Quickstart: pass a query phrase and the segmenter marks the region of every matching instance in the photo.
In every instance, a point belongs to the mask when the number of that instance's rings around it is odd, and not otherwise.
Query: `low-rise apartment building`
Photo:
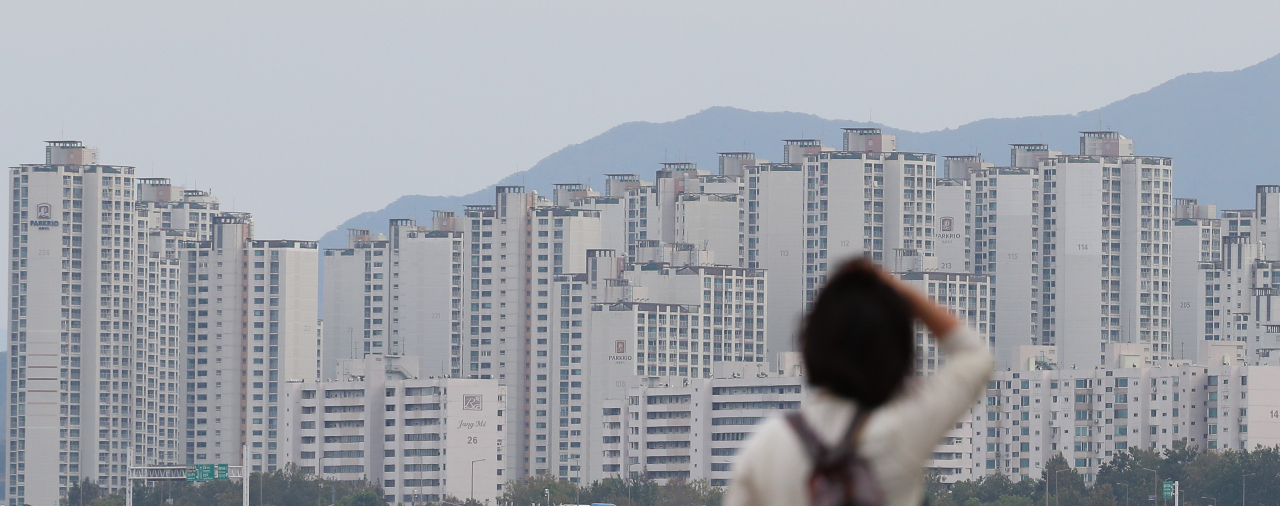
[[[439,502],[445,495],[488,501],[496,500],[505,481],[505,390],[496,379],[418,378],[416,358],[372,355],[343,367],[352,373],[339,381],[304,381],[287,383],[284,389],[284,460],[297,463],[302,471],[338,481],[369,481],[382,486],[388,504]]]
[[[1280,394],[1280,366],[1204,366],[1183,362],[1163,362],[1159,366],[1116,369],[1013,371],[995,372],[983,395],[941,440],[925,467],[948,483],[1001,473],[1015,480],[1040,477],[1045,461],[1059,453],[1089,482],[1095,478],[1102,464],[1128,449],[1166,450],[1179,441],[1206,450],[1250,449],[1280,445]],[[706,478],[719,487],[730,484],[733,460],[763,420],[801,407],[810,394],[801,376],[770,376],[767,371],[751,372],[744,363],[736,371],[718,370],[716,378],[632,388],[625,399],[615,399],[597,407],[604,430],[597,450],[586,453],[602,456],[601,476],[647,476],[658,480]]]

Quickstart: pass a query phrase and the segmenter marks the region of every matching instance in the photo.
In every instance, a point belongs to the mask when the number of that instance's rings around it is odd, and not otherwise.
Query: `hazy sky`
[[[784,8],[747,2],[226,2],[0,2],[0,161],[6,166],[43,161],[43,140],[78,139],[100,149],[102,163],[134,165],[143,176],[160,176],[214,191],[228,208],[255,213],[259,238],[314,239],[358,212],[380,208],[402,194],[462,194],[483,187],[564,147],[627,121],[671,121],[717,104],[755,110],[807,112],[830,118],[867,119],[910,130],[939,130],[982,118],[1067,113],[1096,108],[1188,72],[1236,70],[1280,53],[1280,4],[1273,2],[1074,2],[778,2]]]

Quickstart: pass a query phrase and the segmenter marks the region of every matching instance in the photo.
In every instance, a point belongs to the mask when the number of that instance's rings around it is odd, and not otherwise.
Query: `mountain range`
[[[1280,173],[1275,169],[1280,153],[1280,55],[1238,71],[1183,74],[1149,90],[1096,109],[1075,114],[977,120],[956,128],[929,132],[913,132],[865,122],[825,119],[815,115],[791,112],[758,112],[726,107],[713,107],[678,120],[662,123],[632,122],[619,125],[593,138],[552,153],[526,171],[517,172],[484,189],[464,196],[404,195],[382,209],[357,215],[321,237],[321,247],[344,247],[348,227],[385,231],[388,218],[414,218],[427,225],[433,210],[461,210],[465,204],[492,204],[494,185],[521,185],[548,195],[553,183],[587,183],[602,189],[605,173],[635,173],[650,181],[660,161],[691,161],[714,173],[719,151],[754,151],[759,157],[781,162],[781,139],[818,138],[826,145],[841,147],[841,127],[879,127],[898,136],[898,150],[948,155],[979,154],[998,166],[1007,165],[1008,143],[1045,143],[1064,153],[1078,153],[1079,130],[1115,130],[1134,140],[1137,154],[1174,157],[1176,197],[1191,197],[1225,208],[1251,208],[1254,184],[1280,184]],[[1106,75],[1098,75],[1097,86],[1106,86]]]

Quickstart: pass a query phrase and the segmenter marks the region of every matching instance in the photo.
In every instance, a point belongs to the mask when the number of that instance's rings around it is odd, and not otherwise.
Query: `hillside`
[[[1280,149],[1280,93],[1280,55],[1239,71],[1187,74],[1098,109],[1077,114],[980,120],[952,129],[920,133],[861,122],[825,119],[811,114],[787,112],[755,112],[719,106],[667,123],[632,122],[620,125],[586,141],[566,147],[544,158],[530,169],[507,176],[495,185],[522,185],[546,194],[554,183],[581,182],[599,187],[605,173],[637,173],[650,181],[659,161],[691,161],[714,172],[719,151],[753,151],[760,157],[780,162],[782,138],[821,138],[826,145],[841,146],[840,128],[858,126],[878,126],[898,135],[900,150],[930,152],[942,155],[979,153],[998,165],[1007,164],[1008,143],[1045,143],[1062,152],[1077,152],[1079,130],[1113,129],[1134,139],[1139,154],[1173,156],[1176,165],[1175,195],[1192,197],[1227,208],[1251,206],[1253,185],[1280,182],[1275,168]],[[383,209],[359,214],[323,236],[321,247],[343,247],[347,228],[384,229],[390,218],[417,218],[425,225],[434,209],[460,210],[463,205],[492,203],[492,186],[465,196],[404,195]]]

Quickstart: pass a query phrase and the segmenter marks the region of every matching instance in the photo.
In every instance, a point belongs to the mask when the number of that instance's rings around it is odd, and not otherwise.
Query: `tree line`
[[[252,473],[249,480],[250,494],[249,506],[384,506],[382,489],[369,482],[345,482],[317,479],[315,475],[301,472],[296,466],[291,465],[282,470]],[[242,506],[242,484],[238,481],[212,481],[197,483],[175,480],[155,480],[148,483],[134,482],[134,506]],[[124,492],[106,495],[98,485],[87,479],[70,487],[66,496],[60,499],[60,506],[125,506]]]
[[[947,487],[936,477],[929,479],[928,498],[936,506],[1034,506],[1045,504],[1053,506],[1173,506],[1173,499],[1163,499],[1162,482],[1179,481],[1181,506],[1280,506],[1280,446],[1252,450],[1219,450],[1204,452],[1181,441],[1164,450],[1132,449],[1119,453],[1101,467],[1090,484],[1058,453],[1045,464],[1040,476],[1014,482],[1004,475],[991,475],[976,480],[959,482]]]
[[[719,506],[723,498],[724,488],[711,485],[709,479],[700,479],[687,481],[678,479],[668,481],[666,485],[660,485],[652,479],[642,477],[620,478],[608,478],[585,485],[556,479],[553,475],[539,475],[507,482],[503,487],[504,493],[499,497],[498,504],[513,506],[576,504],[606,503],[621,506]]]
[[[611,478],[584,485],[561,480],[549,475],[540,475],[507,482],[497,504],[516,506],[555,504],[611,503],[620,506],[715,506],[721,503],[723,488],[711,486],[706,479],[688,481],[674,480],[663,486],[648,478]],[[345,482],[318,479],[314,474],[303,473],[294,465],[277,471],[250,474],[249,506],[385,506],[383,488],[367,481]],[[197,483],[174,480],[158,480],[148,483],[136,482],[134,486],[134,506],[241,506],[243,485],[238,481],[213,481]],[[108,494],[88,479],[70,486],[67,495],[60,500],[60,506],[125,506],[124,493]],[[446,496],[439,502],[418,501],[417,506],[486,506],[479,501]],[[397,502],[398,506],[410,506]]]
[[[1251,450],[1224,450],[1204,452],[1181,441],[1164,450],[1130,449],[1119,453],[1101,467],[1090,484],[1059,453],[1048,459],[1039,476],[1014,481],[1000,474],[945,485],[937,475],[928,478],[926,484],[927,503],[939,506],[1172,506],[1172,499],[1164,500],[1161,486],[1164,481],[1179,481],[1182,506],[1280,506],[1280,446]],[[581,485],[546,474],[506,482],[497,503],[512,506],[609,503],[621,506],[717,506],[723,501],[724,487],[712,486],[708,480],[670,480],[665,486],[645,477],[611,478]],[[249,506],[385,506],[382,488],[373,483],[321,480],[290,465],[279,471],[251,474]],[[215,481],[196,484],[183,481],[158,481],[134,485],[134,506],[242,506],[240,482]],[[60,506],[125,506],[123,494],[109,495],[89,480],[72,485]],[[423,506],[484,506],[477,501],[446,496],[438,503],[418,502]]]

